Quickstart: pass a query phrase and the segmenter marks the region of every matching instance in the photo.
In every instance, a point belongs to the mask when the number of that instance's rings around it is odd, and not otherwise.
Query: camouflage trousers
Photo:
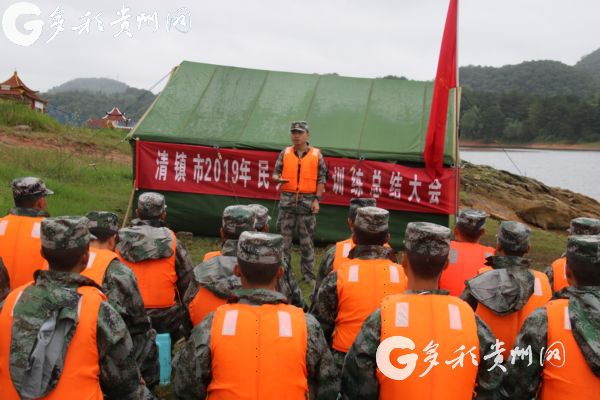
[[[291,256],[292,242],[295,229],[297,229],[300,244],[301,262],[301,266],[302,280],[315,281],[315,275],[313,270],[314,258],[314,252],[313,237],[316,226],[316,216],[313,214],[296,214],[280,209],[278,214],[277,225],[279,233],[283,236],[284,242],[284,257],[290,266],[291,264]]]
[[[145,382],[147,387],[151,389],[159,383],[160,379],[160,368],[158,356],[158,349],[156,343],[156,332],[153,328],[145,332],[132,335],[132,339],[134,346],[135,354],[135,358],[140,370],[141,375]]]

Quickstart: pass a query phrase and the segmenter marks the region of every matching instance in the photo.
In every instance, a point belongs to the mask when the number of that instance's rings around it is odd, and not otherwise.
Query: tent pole
[[[455,219],[458,215],[460,204],[460,175],[459,170],[460,160],[459,137],[459,125],[460,103],[460,96],[461,92],[459,78],[459,26],[460,0],[457,0],[456,29],[456,86],[454,96],[454,133],[455,155]]]
[[[136,187],[136,179],[134,179],[132,188],[129,200],[127,209],[125,215],[123,219],[122,227],[121,228],[125,227],[128,221],[131,211],[133,204],[133,200],[135,195]]]

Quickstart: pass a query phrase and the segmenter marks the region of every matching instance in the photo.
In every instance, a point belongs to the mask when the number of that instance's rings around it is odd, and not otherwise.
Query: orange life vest
[[[33,274],[37,270],[43,269],[48,270],[48,264],[41,254],[41,240],[40,236],[41,226],[41,222],[44,217],[32,217],[9,214],[0,219],[0,254],[6,267],[9,277],[11,290],[12,290],[34,280]]]
[[[306,360],[307,346],[307,330],[305,317],[302,309],[284,304],[267,304],[259,306],[244,304],[228,304],[218,308],[215,312],[211,329],[210,344],[212,360],[211,368],[212,380],[208,387],[208,399],[228,400],[291,399],[305,399],[308,395]]]
[[[495,314],[492,310],[480,303],[478,305],[476,311],[477,315],[489,326],[495,337],[504,343],[504,348],[509,350],[513,348],[514,341],[521,328],[524,321],[536,308],[543,306],[551,299],[552,294],[549,282],[547,277],[544,273],[533,270],[529,270],[534,276],[534,292],[523,308],[516,312],[502,316]]]
[[[451,241],[450,245],[449,260],[448,266],[442,273],[439,287],[449,291],[452,296],[460,296],[465,288],[465,281],[470,279],[477,275],[478,271],[485,266],[485,259],[490,256],[494,255],[495,249],[475,243]]]
[[[221,251],[213,251],[211,252],[207,252],[204,256],[202,262],[205,262],[217,256],[219,256],[221,255]]]
[[[570,286],[566,276],[566,257],[562,257],[554,261],[551,266],[553,273],[553,290],[555,293],[564,288]]]
[[[190,317],[194,327],[198,324],[211,312],[215,311],[218,307],[227,303],[227,299],[218,297],[208,289],[204,287],[200,287],[195,297],[189,302],[188,309]]]
[[[338,313],[335,322],[332,347],[336,350],[343,352],[347,352],[356,338],[365,319],[378,308],[382,299],[388,295],[401,293],[407,289],[407,278],[401,265],[395,264],[388,260],[377,259],[367,260],[354,259],[340,266],[337,272]]]
[[[99,359],[96,336],[98,314],[101,303],[105,298],[97,288],[84,286],[77,289],[78,293],[82,296],[80,300],[79,319],[77,326],[66,353],[63,370],[56,386],[49,394],[41,399],[54,400],[102,400],[103,396],[99,379],[100,372]],[[13,310],[22,293],[29,285],[25,285],[11,292],[7,298],[0,316],[0,385],[2,392],[2,400],[19,400],[20,398],[13,384],[10,372],[10,353],[12,338]]]
[[[553,346],[560,349],[563,365],[560,360],[545,361],[542,375],[541,400],[559,400],[568,399],[572,400],[597,399],[600,395],[600,378],[594,374],[585,359],[572,333],[568,307],[569,299],[558,299],[549,302],[546,306],[548,322],[547,348],[558,342],[564,346],[564,352],[560,346]]]
[[[348,257],[350,252],[356,245],[352,239],[350,238],[336,243],[335,251],[334,256],[332,267],[332,271],[337,271],[342,264],[350,260]],[[390,245],[386,242],[383,247],[390,248]]]
[[[176,288],[177,276],[175,267],[176,251],[176,235],[171,231],[172,239],[172,247],[173,253],[171,257],[153,260],[146,260],[139,262],[132,262],[124,259],[117,248],[117,255],[120,261],[132,269],[136,277],[145,308],[168,308],[174,306],[176,301],[177,286]]]
[[[281,177],[283,179],[288,179],[289,181],[281,186],[281,190],[285,192],[315,193],[317,189],[318,165],[320,150],[311,146],[305,156],[301,159],[296,156],[293,147],[287,147],[284,152],[283,161],[283,167]]]
[[[90,248],[89,255],[89,260],[87,266],[80,274],[83,275],[93,280],[97,285],[102,286],[105,273],[109,265],[114,259],[119,259],[116,253],[110,250],[104,249]]]
[[[393,350],[390,354],[390,361],[395,368],[404,369],[409,367],[401,364],[400,357],[408,361],[412,354],[418,356],[415,368],[410,375],[403,380],[394,380],[386,376],[377,368],[376,375],[380,384],[380,399],[431,399],[466,400],[472,399],[475,386],[478,366],[474,365],[470,355],[466,353],[463,365],[453,368],[445,362],[456,359],[462,346],[464,353],[471,351],[475,358],[475,362],[479,364],[479,343],[475,316],[468,304],[455,297],[443,295],[432,295],[403,294],[386,297],[381,303],[381,341],[394,336],[400,336],[410,339],[416,346],[412,349]],[[429,355],[422,353],[428,348],[437,352],[439,365],[434,366],[426,373],[430,363],[425,359]],[[435,343],[440,345],[434,349]]]

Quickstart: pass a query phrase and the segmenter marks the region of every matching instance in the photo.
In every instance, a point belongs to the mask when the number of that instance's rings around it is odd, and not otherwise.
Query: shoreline
[[[469,149],[512,149],[535,150],[556,150],[563,151],[567,150],[572,151],[600,151],[600,144],[592,143],[588,145],[586,144],[560,144],[562,143],[552,144],[537,143],[527,144],[513,144],[491,143],[485,143],[474,141],[465,140],[460,142],[460,149],[468,150]]]

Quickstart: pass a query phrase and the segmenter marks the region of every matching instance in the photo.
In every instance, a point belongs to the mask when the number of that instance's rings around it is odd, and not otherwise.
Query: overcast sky
[[[420,80],[433,79],[449,0],[181,0],[167,1],[146,0],[100,1],[30,0],[42,10],[40,16],[23,16],[16,20],[21,29],[26,22],[38,19],[44,21],[39,39],[27,48],[14,44],[0,30],[0,80],[8,79],[15,67],[25,82],[35,90],[43,91],[77,77],[107,77],[117,79],[135,87],[148,89],[182,60],[264,69],[311,73],[336,72],[345,76],[376,77],[392,74]],[[459,36],[459,64],[498,66],[542,59],[558,60],[571,65],[600,46],[600,0],[461,0],[460,5]],[[192,27],[188,33],[182,33],[173,26],[168,33],[166,21],[169,14],[175,15],[180,7],[187,7]],[[111,25],[124,5],[128,9],[131,38],[120,32],[120,23]],[[151,16],[155,11],[158,17],[158,30],[154,32],[154,25],[144,24],[138,32],[136,17],[143,13]],[[55,32],[50,16],[57,7],[61,10],[64,30],[47,43]],[[70,28],[80,25],[87,11],[91,13],[90,31],[79,34]],[[4,13],[16,0],[0,0],[0,13]],[[105,32],[99,31],[93,17],[99,13]]]

